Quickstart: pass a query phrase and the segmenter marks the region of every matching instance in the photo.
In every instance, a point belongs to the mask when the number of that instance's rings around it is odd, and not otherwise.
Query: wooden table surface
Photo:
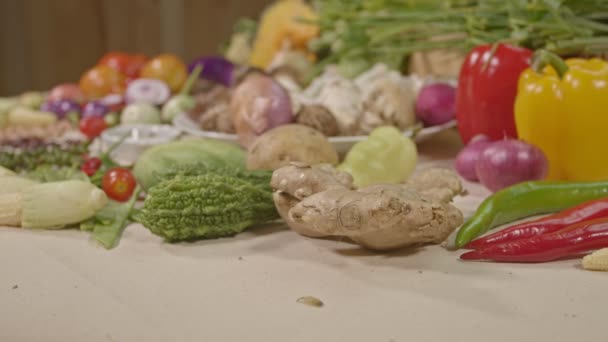
[[[358,341],[499,341],[576,342],[608,340],[608,332],[604,325],[608,316],[607,274],[582,271],[577,260],[534,265],[465,263],[458,260],[458,254],[435,246],[384,254],[374,254],[344,242],[302,238],[280,225],[251,230],[234,238],[175,245],[164,244],[141,226],[133,225],[127,229],[119,246],[110,252],[95,246],[86,234],[75,231],[33,231],[5,228],[0,235],[0,341]],[[460,146],[456,135],[451,131],[421,145],[421,166],[449,165]],[[481,187],[466,183],[470,196],[457,199],[456,203],[468,216],[487,193]],[[310,295],[321,299],[326,305],[316,308],[296,303],[297,298]]]

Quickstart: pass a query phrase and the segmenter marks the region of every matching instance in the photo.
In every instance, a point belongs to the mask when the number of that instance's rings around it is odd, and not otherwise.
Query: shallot
[[[491,191],[497,191],[501,189],[524,181],[541,180],[546,177],[548,170],[548,161],[543,152],[537,147],[533,145],[519,140],[509,139],[505,139],[494,142],[483,150],[476,164],[476,173],[481,183]]]
[[[479,157],[484,149],[492,143],[486,135],[478,135],[472,139],[466,147],[457,155],[454,166],[459,175],[463,178],[469,181],[476,182],[479,180],[476,172],[476,164],[479,159]]]
[[[421,90],[416,101],[416,116],[427,126],[434,126],[444,124],[455,118],[456,107],[455,105],[456,97],[456,88],[448,84],[442,83],[435,83],[424,86]]]

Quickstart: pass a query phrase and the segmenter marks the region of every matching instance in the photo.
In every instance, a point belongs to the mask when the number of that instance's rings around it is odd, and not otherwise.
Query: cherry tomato
[[[98,171],[102,164],[102,160],[101,159],[96,157],[92,157],[85,160],[81,167],[81,171],[88,175],[90,177],[92,176]]]
[[[87,71],[80,79],[80,87],[86,96],[92,99],[100,98],[112,93],[122,94],[125,89],[125,76],[118,71],[106,65],[98,65]]]
[[[141,70],[146,63],[147,63],[149,59],[145,55],[141,54],[132,54],[130,57],[129,61],[128,66],[125,72],[126,76],[130,78],[138,78],[140,75]]]
[[[65,83],[53,87],[47,96],[47,101],[70,100],[80,103],[83,103],[85,100],[85,95],[77,84]]]
[[[143,66],[140,73],[142,78],[152,78],[159,79],[165,82],[174,93],[179,91],[187,79],[187,68],[180,58],[171,54],[162,54],[152,59]]]
[[[108,126],[104,118],[98,117],[87,117],[80,120],[79,125],[80,131],[86,136],[90,139],[93,139],[100,135]]]
[[[145,55],[139,54],[130,54],[122,52],[108,52],[99,60],[98,65],[105,65],[109,66],[118,71],[124,75],[129,78],[138,78],[140,70],[147,61],[148,59]]]
[[[136,180],[130,170],[123,168],[112,168],[105,173],[102,179],[102,187],[107,196],[115,201],[124,202],[130,199],[136,186]]]

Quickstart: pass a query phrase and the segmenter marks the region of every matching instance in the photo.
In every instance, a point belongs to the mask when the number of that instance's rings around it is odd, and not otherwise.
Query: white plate
[[[180,135],[181,131],[175,127],[168,125],[155,125],[136,124],[132,125],[120,125],[104,131],[101,136],[101,148],[105,151],[120,140],[127,135],[124,141],[112,152],[111,156],[114,161],[122,165],[132,165],[143,152],[150,147],[177,139]]]
[[[200,129],[198,123],[193,120],[186,113],[182,113],[174,118],[173,122],[174,126],[189,135],[234,143],[238,143],[238,139],[236,135],[232,134],[228,134],[210,131],[205,131]],[[403,134],[409,137],[414,137],[416,142],[420,142],[442,131],[452,128],[456,126],[456,120],[452,120],[446,124],[423,128],[418,130],[412,129],[404,131]],[[330,137],[329,140],[340,154],[346,153],[355,144],[367,138],[364,134],[363,136],[348,136]]]

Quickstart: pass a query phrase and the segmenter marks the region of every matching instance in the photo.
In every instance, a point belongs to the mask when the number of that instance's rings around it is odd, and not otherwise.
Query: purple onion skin
[[[188,72],[191,73],[197,65],[201,65],[203,68],[199,78],[210,80],[221,84],[227,87],[231,87],[234,83],[234,65],[229,61],[219,56],[203,56],[205,57],[200,57],[191,62],[188,67]]]
[[[456,158],[454,167],[460,176],[468,181],[475,182],[479,181],[478,176],[477,178],[476,164],[481,154],[486,147],[492,144],[492,143],[488,137],[484,135],[478,135],[472,139],[466,147],[462,149]]]
[[[98,117],[103,118],[110,110],[110,108],[102,103],[98,101],[92,101],[87,103],[84,107],[82,112],[82,116],[83,118],[92,117]]]
[[[42,111],[54,113],[58,119],[65,119],[69,113],[75,113],[80,115],[81,111],[81,107],[79,103],[75,101],[67,99],[62,99],[60,100],[56,100],[44,102],[39,109]]]
[[[456,108],[456,88],[448,84],[440,83],[435,83],[423,87],[418,96],[416,102],[415,111],[418,118],[427,126],[434,126],[446,123],[454,119]]]
[[[287,91],[270,76],[259,73],[250,73],[235,89],[231,101],[230,106],[233,116],[234,127],[239,138],[239,142],[243,147],[248,148],[258,136],[273,128],[296,121],[292,111],[291,99]]]
[[[491,191],[495,192],[504,188],[526,181],[542,180],[547,176],[548,170],[548,161],[545,155],[538,147],[519,140],[507,139],[494,142],[483,150],[476,165],[477,176],[482,184]]]

